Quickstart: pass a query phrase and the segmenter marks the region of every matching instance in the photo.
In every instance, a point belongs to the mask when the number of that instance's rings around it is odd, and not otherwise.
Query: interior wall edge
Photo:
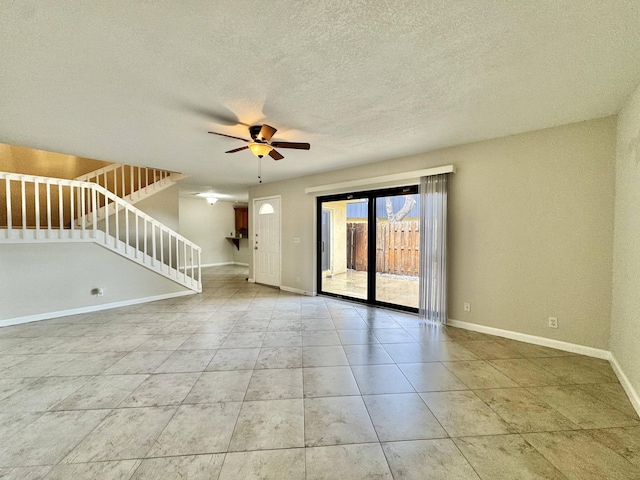
[[[640,393],[636,390],[612,352],[610,352],[610,363],[620,382],[627,395],[637,414],[640,416]]]

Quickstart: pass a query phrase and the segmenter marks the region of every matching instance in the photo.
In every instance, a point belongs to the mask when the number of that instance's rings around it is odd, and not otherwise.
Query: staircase
[[[132,205],[127,199],[139,200],[149,195],[152,190],[158,191],[175,183],[178,174],[156,171],[134,173],[137,167],[131,167],[131,177],[106,174],[122,167],[122,173],[130,166],[112,165],[101,170],[112,169],[99,174],[107,183],[109,179],[127,179],[128,189],[121,182],[112,184],[124,198],[97,183],[87,181],[73,180],[0,172],[0,198],[6,198],[6,208],[0,207],[0,243],[89,242],[93,242],[182,285],[197,292],[202,292],[201,269],[201,248]]]
[[[99,185],[132,205],[173,185],[187,176],[183,174],[162,170],[114,163],[103,168],[90,172],[74,179],[81,182],[91,182]],[[97,221],[104,219],[108,210],[103,206],[97,210]],[[93,216],[89,215],[85,218],[79,217],[75,220],[78,227],[82,221],[93,222]],[[122,209],[119,205],[115,208]]]

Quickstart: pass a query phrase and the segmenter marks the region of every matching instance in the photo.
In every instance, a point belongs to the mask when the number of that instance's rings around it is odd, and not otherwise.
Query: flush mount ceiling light
[[[215,204],[220,198],[219,197],[225,195],[216,195],[209,193],[194,193],[193,195],[203,198],[211,205]]]

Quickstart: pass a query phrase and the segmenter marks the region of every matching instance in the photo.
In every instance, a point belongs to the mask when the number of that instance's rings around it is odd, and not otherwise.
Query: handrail
[[[172,172],[153,168],[114,163],[75,178],[75,180],[95,183],[102,186],[113,193],[122,197],[129,196],[171,176]],[[107,174],[114,172],[111,176]]]
[[[0,213],[0,220],[5,214],[7,228],[5,239],[15,239],[14,232],[19,232],[21,240],[38,241],[84,240],[97,242],[182,284],[201,292],[201,248],[189,240],[102,186],[92,182],[81,181],[4,172],[0,172],[0,187],[4,187],[6,200],[6,210]],[[12,182],[19,182],[19,193],[11,188]],[[103,209],[104,216],[99,218],[98,209]],[[27,185],[34,186],[30,190],[27,196]]]
[[[103,174],[115,170],[123,165],[118,163],[113,163],[106,166],[83,175],[77,177],[73,180],[82,181],[87,181],[91,178],[96,178]]]

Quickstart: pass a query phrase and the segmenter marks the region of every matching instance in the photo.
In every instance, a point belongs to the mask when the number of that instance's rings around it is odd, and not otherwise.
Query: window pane
[[[260,207],[259,212],[260,215],[267,214],[272,214],[274,213],[274,209],[272,205],[268,203],[265,203]]]

